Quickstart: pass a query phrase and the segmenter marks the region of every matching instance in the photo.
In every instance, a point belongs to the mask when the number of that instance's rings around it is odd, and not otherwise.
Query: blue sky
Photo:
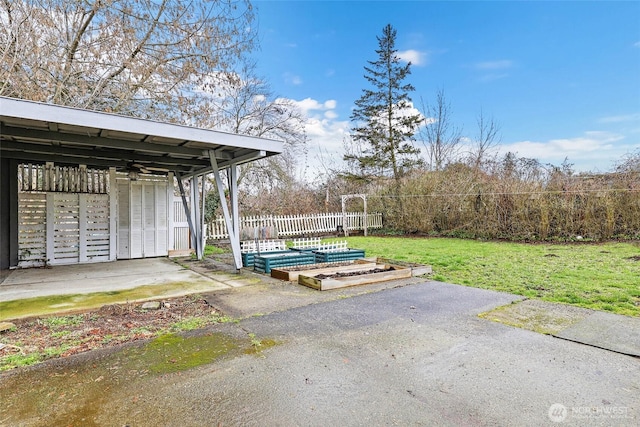
[[[396,46],[403,57],[412,58],[412,73],[407,80],[417,89],[411,95],[415,104],[433,101],[438,89],[443,89],[453,111],[452,122],[463,129],[463,135],[471,137],[477,132],[476,118],[482,108],[485,116],[493,116],[501,125],[501,150],[559,165],[567,157],[577,171],[608,171],[624,154],[640,149],[640,2],[577,2],[537,1],[533,2],[391,1],[253,1],[258,13],[261,50],[256,53],[259,74],[269,81],[278,96],[295,100],[308,116],[309,153],[308,160],[311,166],[335,166],[344,154],[342,140],[349,131],[351,109],[367,84],[364,78],[364,65],[376,59],[377,39],[386,23],[397,29]]]

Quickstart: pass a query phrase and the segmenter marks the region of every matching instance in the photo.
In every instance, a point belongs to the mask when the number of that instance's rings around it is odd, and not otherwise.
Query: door
[[[126,259],[164,256],[168,254],[169,211],[168,206],[169,201],[167,181],[129,181],[121,180],[118,185],[118,259]]]

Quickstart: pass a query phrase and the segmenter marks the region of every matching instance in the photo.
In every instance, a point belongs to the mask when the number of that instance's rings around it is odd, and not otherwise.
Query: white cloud
[[[309,116],[310,111],[315,110],[326,110],[335,108],[336,103],[335,100],[331,100],[321,103],[314,99],[310,98],[306,98],[300,101],[293,101],[303,112],[305,115]]]
[[[509,60],[495,60],[493,61],[487,61],[479,62],[474,64],[474,68],[481,70],[498,70],[507,69],[513,67],[513,61]]]
[[[329,111],[327,111],[324,113],[324,117],[328,119],[334,119],[338,117],[337,113],[334,112],[336,111],[331,110]]]
[[[328,100],[323,104],[325,109],[335,109],[337,105],[337,101],[335,100]]]
[[[547,141],[523,141],[501,144],[500,149],[501,153],[512,152],[521,157],[537,159],[542,163],[560,164],[567,157],[570,163],[574,163],[579,170],[606,170],[626,152],[633,151],[634,146],[620,143],[626,138],[620,134],[602,131],[587,131],[580,137],[551,139]]]
[[[325,168],[335,168],[341,163],[344,152],[343,141],[349,133],[350,125],[349,121],[338,120],[339,116],[335,110],[337,106],[336,100],[319,101],[310,97],[299,101],[293,101],[307,118],[307,124],[305,128],[308,141],[307,145],[308,151],[307,157],[309,169],[307,178],[312,180],[319,174],[324,172]]]
[[[410,62],[414,65],[418,66],[422,65],[426,65],[427,59],[427,55],[425,52],[421,52],[413,49],[402,51],[398,51],[397,56],[402,60],[406,62]]]

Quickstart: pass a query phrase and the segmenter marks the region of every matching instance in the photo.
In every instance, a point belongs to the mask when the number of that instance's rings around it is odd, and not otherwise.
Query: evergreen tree
[[[413,85],[403,82],[410,73],[411,63],[402,64],[395,47],[396,31],[390,24],[383,28],[383,35],[377,38],[380,47],[375,51],[379,56],[376,61],[368,61],[369,66],[365,66],[365,79],[371,84],[371,89],[364,89],[362,95],[355,103],[356,107],[350,117],[354,125],[352,129],[352,138],[358,148],[345,155],[345,160],[356,167],[361,175],[374,177],[392,175],[398,185],[405,172],[422,163],[418,156],[419,150],[413,146],[413,136],[422,119],[421,115],[414,110],[408,93],[415,90]]]

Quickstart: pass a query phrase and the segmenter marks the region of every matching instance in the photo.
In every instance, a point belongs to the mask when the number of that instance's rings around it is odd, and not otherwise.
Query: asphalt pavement
[[[430,281],[419,281],[303,305],[251,315],[236,323],[220,325],[210,330],[236,339],[249,337],[253,343],[272,343],[260,353],[237,352],[198,367],[176,372],[154,373],[152,369],[126,368],[125,360],[99,352],[0,377],[0,425],[227,426],[462,426],[540,426],[569,425],[636,426],[640,424],[640,358],[482,319],[478,314],[521,299],[514,295]],[[222,291],[235,297],[224,300],[227,305],[242,304],[242,294],[252,286]],[[37,396],[37,406],[30,397]]]

